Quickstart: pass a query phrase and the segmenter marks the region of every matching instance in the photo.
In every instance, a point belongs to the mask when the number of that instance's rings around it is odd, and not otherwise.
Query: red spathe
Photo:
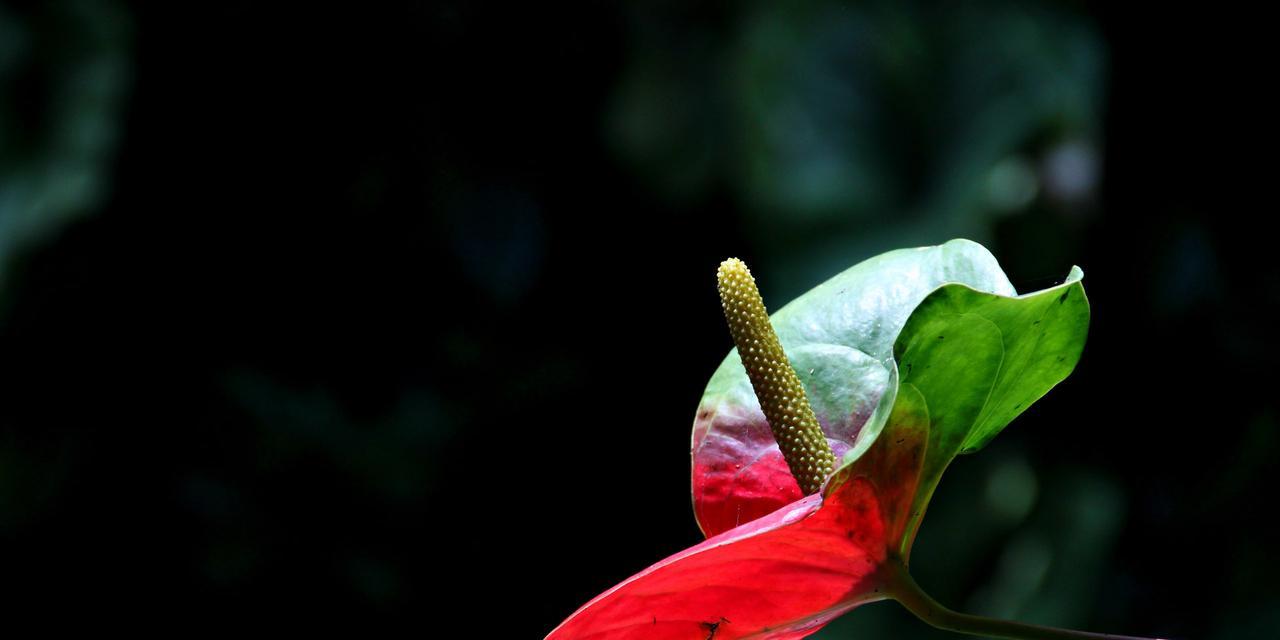
[[[824,500],[821,494],[806,497],[763,517],[723,533],[658,562],[590,601],[549,634],[546,640],[731,640],[740,638],[789,639],[809,636],[835,617],[860,604],[881,599],[875,574],[885,559],[888,540],[885,514],[874,486],[865,477],[855,477],[833,487]]]

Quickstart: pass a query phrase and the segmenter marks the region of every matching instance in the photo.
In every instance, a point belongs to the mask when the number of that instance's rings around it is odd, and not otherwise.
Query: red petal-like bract
[[[728,640],[741,638],[784,639],[801,638],[815,632],[833,618],[859,604],[879,599],[875,575],[886,554],[886,525],[875,487],[863,477],[838,485],[824,498],[816,494],[666,558],[587,603],[550,634],[547,640]]]
[[[917,489],[928,430],[927,417],[912,410],[920,404],[906,402],[896,407],[880,438],[852,465],[836,473],[822,493],[808,496],[760,518],[720,534],[653,565],[587,603],[552,632],[546,640],[671,640],[794,639],[811,635],[835,617],[860,604],[882,599],[880,568],[914,533],[908,530],[910,507]]]

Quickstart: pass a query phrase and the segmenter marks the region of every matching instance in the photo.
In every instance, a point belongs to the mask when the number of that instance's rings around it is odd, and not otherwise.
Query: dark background
[[[1090,341],[1077,372],[980,454],[953,464],[923,527],[913,563],[920,581],[943,602],[965,610],[1096,630],[1184,638],[1270,637],[1280,625],[1273,462],[1278,443],[1274,365],[1280,278],[1273,253],[1274,107],[1260,96],[1275,75],[1261,17],[1164,5],[1151,11],[1071,2],[930,4],[821,2],[790,9],[767,3],[487,4],[265,8],[254,2],[167,7],[75,2],[0,6],[0,612],[6,623],[30,616],[52,623],[318,626],[402,623],[413,633],[537,639],[598,591],[699,539],[688,502],[688,432],[703,384],[730,346],[713,286],[717,262],[733,254],[749,261],[772,308],[846,267],[881,251],[969,236],[991,248],[1020,290],[1045,287],[1081,264],[1094,311]],[[817,638],[941,637],[888,603],[855,610]]]

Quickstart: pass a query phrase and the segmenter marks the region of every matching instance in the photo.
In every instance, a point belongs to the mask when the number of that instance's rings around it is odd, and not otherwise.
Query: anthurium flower
[[[955,455],[976,451],[1074,369],[1086,339],[1089,311],[1078,267],[1057,287],[1018,296],[992,255],[975,242],[954,240],[940,246],[894,251],[865,261],[823,283],[767,318],[751,277],[741,262],[727,261],[720,271],[721,296],[737,347],[711,377],[694,421],[692,457],[693,512],[708,539],[645,569],[587,603],[548,635],[548,640],[710,640],[803,638],[859,604],[893,598],[930,624],[958,631],[1010,638],[1118,638],[964,615],[943,608],[921,591],[907,572],[912,543],[936,484]]]

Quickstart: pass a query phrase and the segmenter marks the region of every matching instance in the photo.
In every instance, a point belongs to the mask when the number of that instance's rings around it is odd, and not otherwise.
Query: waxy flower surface
[[[708,539],[647,568],[587,603],[549,634],[548,640],[711,640],[802,638],[858,605],[891,597],[907,604],[920,594],[906,571],[915,534],[942,473],[956,455],[979,450],[1007,424],[1071,372],[1081,355],[1090,313],[1078,268],[1060,286],[1019,296],[989,252],[971,241],[955,240],[939,246],[895,251],[864,261],[797,298],[772,316],[771,323],[835,458],[834,471],[817,492],[806,496],[793,471],[809,456],[784,455],[736,348],[712,376],[695,415],[692,446],[693,513]],[[782,409],[769,408],[776,421],[806,423],[782,398]],[[755,383],[776,378],[767,358]]]

